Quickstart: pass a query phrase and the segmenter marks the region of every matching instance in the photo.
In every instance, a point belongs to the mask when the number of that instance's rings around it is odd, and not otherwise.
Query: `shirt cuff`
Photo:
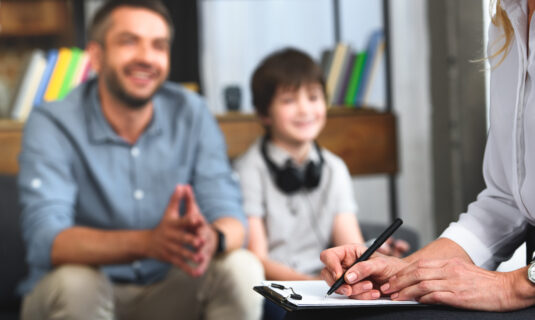
[[[475,235],[467,229],[458,223],[451,223],[449,227],[440,235],[440,238],[445,238],[449,239],[453,241],[463,248],[472,260],[475,265],[485,268],[489,268],[493,255],[489,248]]]

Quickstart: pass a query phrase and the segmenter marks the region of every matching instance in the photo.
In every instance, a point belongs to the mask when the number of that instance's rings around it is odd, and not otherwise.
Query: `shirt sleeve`
[[[222,133],[214,118],[204,104],[198,106],[201,110],[196,153],[196,159],[193,171],[192,184],[200,210],[210,223],[222,217],[231,217],[237,219],[246,227],[246,220],[241,205],[241,194],[237,179],[234,177],[227,154],[226,144]]]
[[[257,166],[264,160],[255,158],[256,153],[250,153],[255,150],[248,149],[250,150],[241,158],[236,161],[234,167],[238,175],[243,195],[243,208],[247,216],[258,217],[264,217],[265,215],[264,197],[264,193],[262,190],[262,173]],[[258,144],[253,144],[251,148],[258,148]]]
[[[484,157],[483,171],[486,187],[478,196],[477,200],[469,205],[467,212],[461,215],[458,222],[452,223],[440,236],[453,240],[464,249],[476,265],[489,269],[495,269],[500,262],[507,260],[524,240],[527,223],[518,208],[510,190],[504,169],[505,168],[501,155],[493,137],[493,131],[490,130]]]
[[[32,112],[25,126],[21,153],[19,157],[20,170],[18,176],[19,195],[22,209],[21,225],[23,237],[27,248],[27,262],[36,268],[47,269],[51,267],[51,250],[53,242],[58,233],[74,224],[74,204],[77,192],[77,188],[71,172],[71,160],[72,148],[68,138],[56,123],[43,111],[38,109]]]
[[[332,185],[336,190],[337,201],[335,203],[335,214],[346,213],[352,213],[356,215],[358,211],[358,207],[355,198],[353,186],[351,176],[345,164],[342,160],[337,158],[334,164],[333,169],[333,181]]]

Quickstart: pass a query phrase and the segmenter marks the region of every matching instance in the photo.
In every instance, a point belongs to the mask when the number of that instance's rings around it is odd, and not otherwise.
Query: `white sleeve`
[[[492,130],[490,130],[484,157],[483,170],[486,187],[478,196],[476,201],[470,204],[466,213],[461,215],[458,222],[452,223],[440,236],[453,240],[464,249],[476,265],[489,269],[495,269],[499,263],[508,259],[516,249],[524,240],[527,222],[517,206],[510,189],[510,185],[505,172],[506,167],[503,157],[504,150],[500,150],[493,136]]]

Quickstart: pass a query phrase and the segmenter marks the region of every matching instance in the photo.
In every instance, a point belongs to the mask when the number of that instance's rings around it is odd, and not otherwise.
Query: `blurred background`
[[[177,31],[172,50],[171,80],[189,84],[206,98],[207,104],[222,123],[230,112],[251,115],[249,82],[252,71],[261,58],[274,50],[289,46],[304,50],[324,65],[326,77],[330,76],[330,67],[340,45],[346,45],[348,58],[369,50],[372,33],[382,31],[383,46],[380,54],[368,54],[376,57],[365,101],[352,106],[333,103],[329,111],[337,116],[366,114],[391,115],[395,121],[389,138],[394,152],[389,153],[390,169],[353,171],[355,195],[360,208],[359,219],[366,222],[387,223],[395,216],[403,217],[405,224],[419,233],[421,245],[431,241],[473,201],[484,186],[481,167],[487,129],[487,86],[488,68],[484,60],[486,31],[489,21],[489,0],[203,0],[191,1],[164,1],[173,15]],[[86,42],[85,27],[102,0],[57,0],[27,1],[1,0],[0,5],[0,109],[3,118],[0,122],[0,173],[16,175],[16,154],[24,119],[16,116],[13,108],[28,60],[37,49],[45,53],[61,47],[76,47],[83,49]],[[344,135],[335,142],[346,147],[358,143],[361,138]],[[356,156],[362,159],[372,156],[364,152]],[[336,110],[355,109],[340,113]],[[373,134],[367,138],[373,143]]]

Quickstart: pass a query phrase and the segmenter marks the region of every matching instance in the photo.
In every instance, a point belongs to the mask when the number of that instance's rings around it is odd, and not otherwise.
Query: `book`
[[[327,80],[326,82],[327,100],[330,106],[333,104],[335,96],[335,92],[340,76],[345,58],[349,49],[349,45],[342,43],[338,43],[334,51],[332,62],[329,70]]]
[[[342,75],[342,79],[339,87],[337,91],[335,102],[336,105],[343,105],[345,102],[345,96],[347,92],[349,85],[349,83],[354,64],[355,64],[357,55],[356,53],[350,53],[348,61],[344,66]]]
[[[57,99],[59,95],[60,90],[72,56],[72,52],[70,48],[64,48],[59,48],[58,58],[50,79],[46,90],[44,96],[44,101],[52,101]]]
[[[382,298],[375,300],[358,300],[349,298],[335,293],[329,296],[325,296],[330,287],[324,281],[318,280],[312,280],[310,281],[263,281],[260,286],[255,286],[253,289],[271,301],[289,311],[308,309],[341,308],[353,308],[375,306],[426,306],[415,301],[394,301],[387,298]]]
[[[78,48],[71,48],[71,58],[65,73],[61,86],[56,99],[59,100],[63,99],[72,88],[73,80],[79,64],[82,53],[82,50]]]
[[[44,51],[37,49],[32,52],[28,62],[21,76],[11,108],[11,118],[21,121],[25,121],[30,112],[33,105],[33,102],[38,90],[41,79],[45,71],[47,64],[47,62]]]
[[[359,88],[360,77],[361,77],[363,66],[366,60],[367,54],[365,51],[357,52],[356,62],[354,64],[353,69],[351,73],[351,77],[349,81],[349,85],[346,94],[344,102],[345,106],[355,106],[354,102]]]
[[[384,105],[384,66],[385,68],[384,58],[385,42],[383,38],[379,44],[377,49],[374,54],[373,61],[368,79],[366,88],[364,90],[362,101],[362,105],[372,105],[379,106]],[[373,95],[374,91],[378,91],[378,97]],[[373,90],[375,86],[376,90]]]
[[[332,61],[333,54],[333,50],[325,49],[327,50],[323,50],[321,56],[320,61],[320,65],[323,72],[323,76],[325,80],[325,82],[328,76],[328,72],[330,68]]]
[[[77,70],[75,76],[71,85],[71,89],[84,82],[87,78],[89,74],[91,67],[89,57],[89,53],[88,55],[87,51],[83,51],[81,55]]]
[[[56,64],[58,55],[58,49],[50,49],[47,54],[47,64],[44,72],[40,81],[39,87],[38,87],[33,104],[36,107],[42,104],[45,92],[49,82],[51,76]]]
[[[362,73],[361,86],[358,91],[355,102],[356,105],[364,105],[364,98],[369,91],[373,78],[373,71],[377,69],[377,65],[384,50],[384,35],[382,29],[373,32],[370,38],[367,50],[368,54],[368,58],[366,62]]]

